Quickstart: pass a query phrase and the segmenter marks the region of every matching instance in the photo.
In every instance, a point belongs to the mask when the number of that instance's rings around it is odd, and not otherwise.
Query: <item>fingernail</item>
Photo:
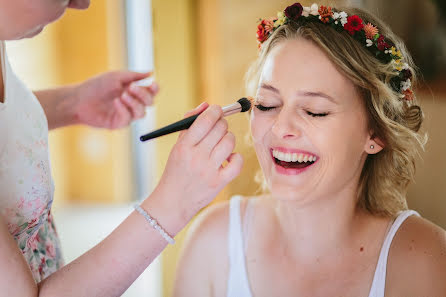
[[[136,84],[132,83],[129,88],[130,90],[131,91],[136,93],[137,91],[138,93],[138,86]]]
[[[159,87],[157,83],[153,83],[150,88],[151,88],[152,92],[157,92],[159,89]]]
[[[122,98],[128,102],[132,101],[131,100],[131,98],[129,94],[125,91],[124,91],[122,95]]]

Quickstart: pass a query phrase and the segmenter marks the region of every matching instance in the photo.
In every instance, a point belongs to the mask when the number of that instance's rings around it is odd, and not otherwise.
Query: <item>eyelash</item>
[[[324,117],[328,115],[328,113],[314,113],[307,111],[306,112],[307,114],[313,117]]]
[[[266,107],[260,104],[258,104],[254,106],[261,111],[268,111],[276,108],[274,107]]]
[[[275,109],[277,107],[268,107],[258,104],[254,106],[261,111],[267,111]],[[324,117],[328,115],[328,113],[313,113],[309,111],[306,111],[306,112],[309,116],[316,117]]]

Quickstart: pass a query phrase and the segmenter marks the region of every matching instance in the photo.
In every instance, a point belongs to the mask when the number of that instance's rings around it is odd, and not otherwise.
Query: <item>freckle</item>
[[[362,247],[360,247],[360,252],[363,252],[364,250],[364,248]]]

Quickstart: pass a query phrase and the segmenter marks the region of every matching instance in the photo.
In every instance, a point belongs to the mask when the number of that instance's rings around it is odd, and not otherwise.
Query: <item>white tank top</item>
[[[7,58],[4,41],[0,41],[0,54],[4,86],[4,102],[0,104],[0,214],[17,244],[28,264],[36,282],[40,281],[58,269],[63,265],[59,242],[50,211],[53,200],[54,187],[50,167],[48,144],[48,126],[45,114],[38,100],[13,72]]]
[[[230,209],[228,239],[229,267],[229,273],[227,287],[227,297],[253,297],[250,287],[245,262],[245,240],[248,236],[243,236],[240,209],[241,196],[234,196],[230,202]],[[383,243],[374,276],[370,292],[368,297],[384,297],[385,290],[386,270],[388,255],[392,241],[397,231],[403,222],[411,215],[420,215],[411,209],[400,213],[390,228]],[[246,207],[245,222],[249,222],[250,207]],[[245,225],[244,231],[248,231],[250,227]]]

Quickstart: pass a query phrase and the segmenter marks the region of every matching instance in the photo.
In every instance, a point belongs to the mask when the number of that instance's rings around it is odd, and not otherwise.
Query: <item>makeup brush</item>
[[[171,124],[164,127],[151,132],[140,137],[140,141],[145,141],[161,136],[175,132],[188,129],[200,114],[197,114],[186,118]],[[251,97],[246,97],[248,98],[243,97],[236,102],[232,104],[222,107],[223,112],[223,116],[227,116],[236,113],[249,111],[251,109],[253,100]]]

